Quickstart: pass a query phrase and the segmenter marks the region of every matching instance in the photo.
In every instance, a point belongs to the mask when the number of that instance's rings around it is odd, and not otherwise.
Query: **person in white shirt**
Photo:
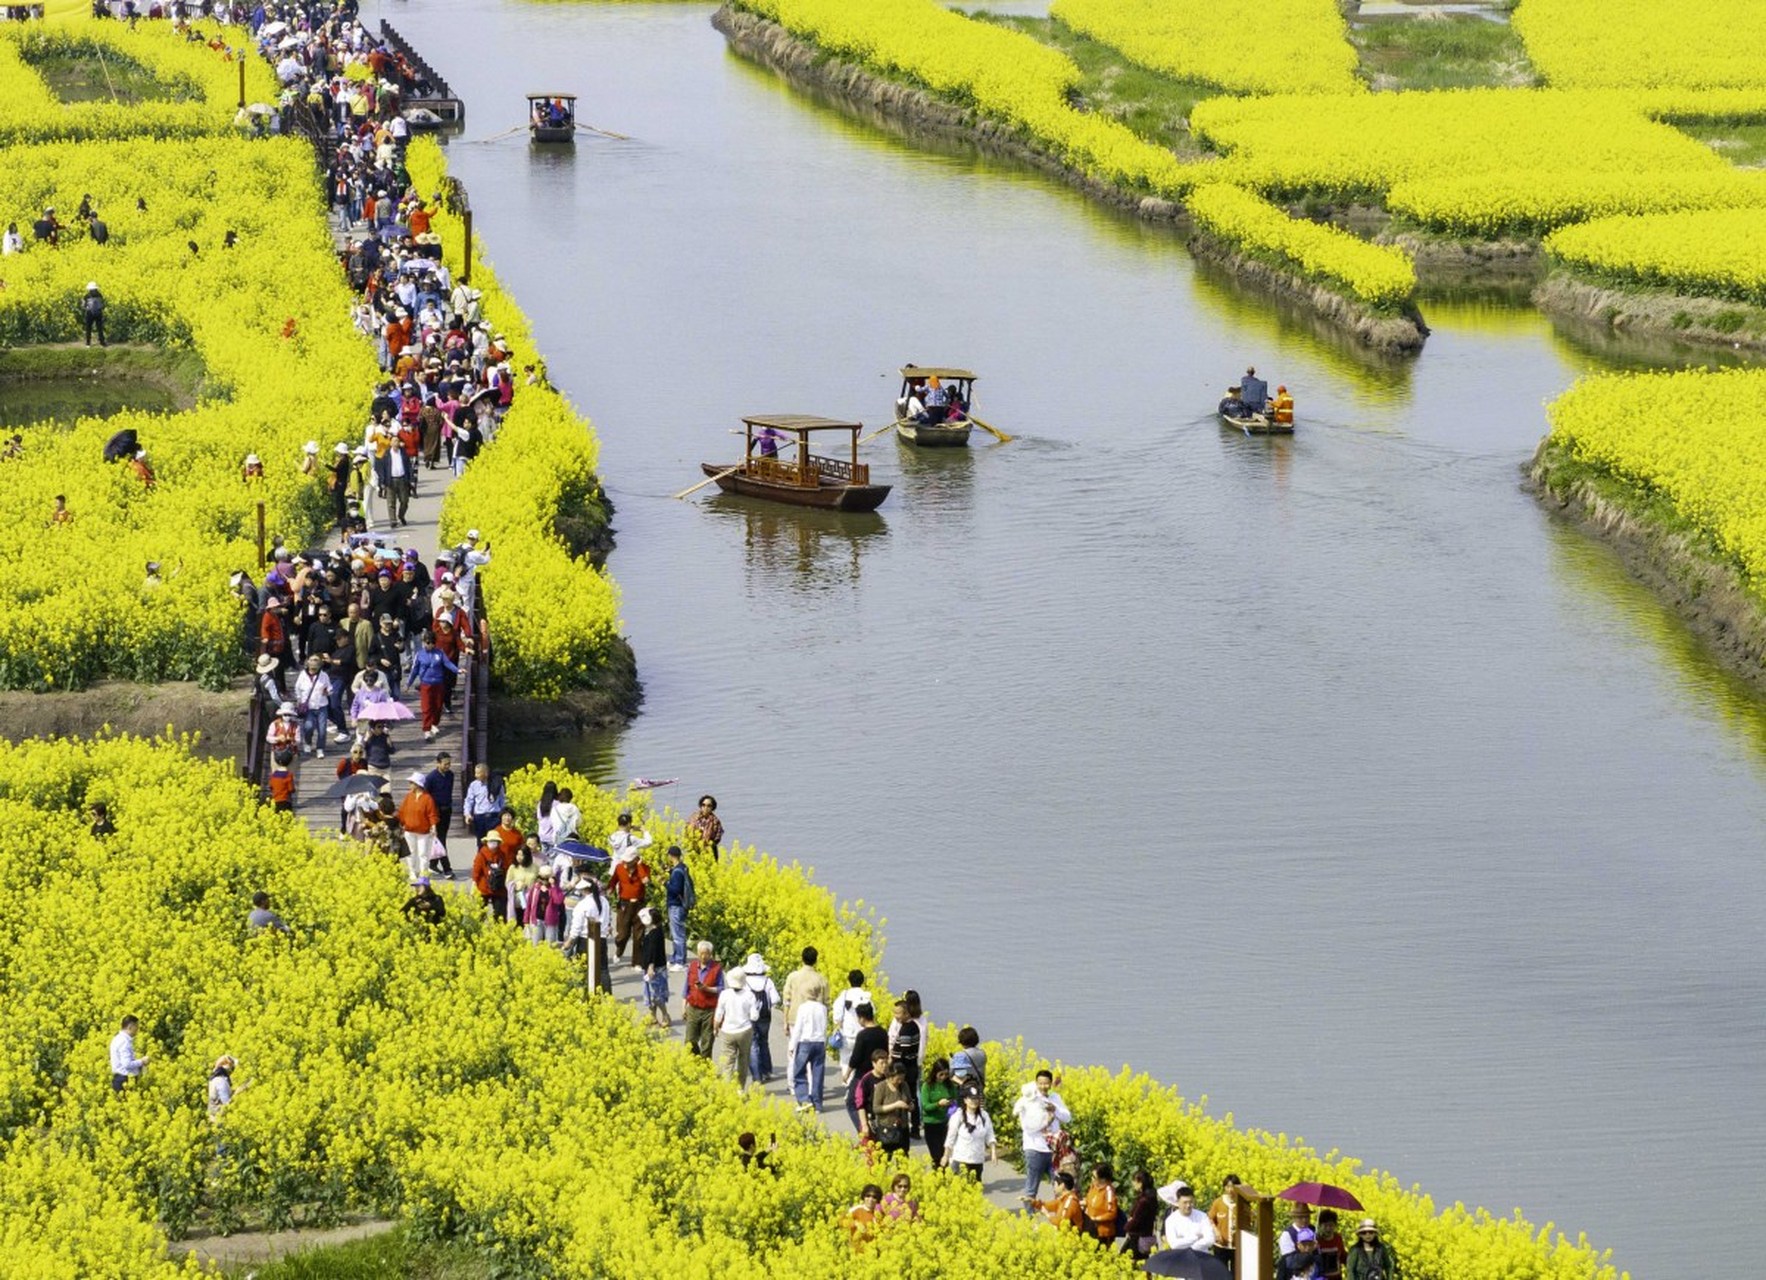
[[[849,972],[849,986],[834,1001],[830,1013],[831,1028],[829,1048],[838,1058],[839,1050],[852,1043],[861,1028],[856,1011],[859,1006],[873,1004],[871,993],[864,987],[864,973],[855,969]],[[843,1080],[851,1074],[850,1064],[843,1074]]]
[[[1166,1220],[1165,1229],[1166,1248],[1208,1253],[1216,1244],[1216,1235],[1211,1221],[1203,1211],[1196,1207],[1192,1188],[1180,1181],[1158,1191],[1160,1199],[1166,1199],[1166,1191],[1172,1192],[1169,1202],[1174,1206]]]
[[[746,989],[746,975],[741,969],[727,972],[725,990],[719,995],[713,1018],[714,1047],[713,1058],[721,1075],[736,1078],[739,1085],[746,1086],[749,1078],[749,1061],[757,1010],[754,995]]]
[[[0,252],[7,256],[22,253],[24,249],[24,242],[16,222],[11,222],[0,241]]]
[[[139,1078],[148,1060],[144,1057],[137,1057],[134,1050],[135,1034],[138,1028],[138,1019],[132,1014],[122,1020],[119,1033],[110,1042],[109,1051],[111,1071],[111,1084],[114,1091],[121,1093],[129,1080]]]
[[[961,1110],[952,1116],[940,1165],[952,1168],[977,1182],[981,1181],[985,1161],[997,1158],[997,1138],[991,1119],[983,1108],[983,1100],[980,1094],[970,1091],[964,1093]]]
[[[1301,1228],[1312,1229],[1312,1215],[1310,1206],[1302,1203],[1296,1203],[1292,1208],[1290,1224],[1278,1235],[1276,1243],[1278,1257],[1284,1257],[1296,1250],[1298,1243],[1297,1233]]]
[[[552,844],[558,844],[576,838],[582,817],[580,808],[574,804],[572,790],[568,788],[560,789],[552,811],[553,837]]]
[[[615,863],[636,859],[640,850],[650,847],[654,840],[646,830],[634,828],[632,815],[628,812],[621,812],[618,817],[618,827],[609,838],[609,851]]]
[[[1053,1091],[1054,1079],[1051,1071],[1046,1068],[1037,1072],[1033,1083],[1024,1086],[1012,1109],[1020,1124],[1026,1171],[1024,1190],[1019,1197],[1021,1201],[1035,1202],[1042,1180],[1051,1174],[1053,1143],[1060,1133],[1062,1125],[1071,1121],[1071,1113],[1058,1094]]]
[[[211,1073],[207,1088],[207,1113],[211,1122],[218,1122],[225,1108],[233,1099],[235,1088],[231,1079],[231,1073],[236,1067],[236,1060],[231,1055],[223,1055],[217,1061]]]
[[[577,885],[581,895],[570,908],[567,922],[566,955],[585,954],[588,958],[590,984],[611,995],[612,988],[605,941],[612,928],[612,906],[592,875],[583,874]]]
[[[787,1056],[791,1086],[798,1110],[820,1112],[822,1107],[829,1016],[827,1007],[815,999],[807,999],[797,1004],[787,1036]]]

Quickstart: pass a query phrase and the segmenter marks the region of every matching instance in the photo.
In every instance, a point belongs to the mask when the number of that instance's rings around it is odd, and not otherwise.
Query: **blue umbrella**
[[[579,840],[565,840],[554,847],[554,851],[578,861],[607,864],[612,860],[608,850],[587,844]]]

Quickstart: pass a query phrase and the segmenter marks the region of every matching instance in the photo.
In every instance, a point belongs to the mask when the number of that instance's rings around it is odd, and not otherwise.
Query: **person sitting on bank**
[[[1258,377],[1254,367],[1248,367],[1245,375],[1241,382],[1242,397],[1248,410],[1253,414],[1263,412],[1268,400],[1268,390],[1267,383]]]
[[[1294,420],[1294,399],[1288,392],[1286,386],[1278,386],[1272,402],[1273,421],[1280,424],[1292,424]]]
[[[1221,400],[1217,407],[1219,413],[1230,419],[1241,420],[1251,416],[1242,397],[1242,388],[1236,385],[1228,389],[1226,397]]]

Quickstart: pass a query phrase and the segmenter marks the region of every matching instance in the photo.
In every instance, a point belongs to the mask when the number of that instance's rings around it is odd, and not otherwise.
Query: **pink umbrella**
[[[358,721],[400,721],[416,719],[415,714],[401,702],[392,700],[366,704],[357,717]]]
[[[1360,1211],[1363,1207],[1360,1201],[1348,1191],[1330,1184],[1303,1181],[1275,1194],[1276,1199],[1319,1207],[1325,1207]]]

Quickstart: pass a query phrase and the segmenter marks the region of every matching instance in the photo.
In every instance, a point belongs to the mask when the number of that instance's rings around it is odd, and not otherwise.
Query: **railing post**
[[[246,56],[241,56],[238,66],[238,105],[240,110],[244,110],[247,106],[246,89]]]

